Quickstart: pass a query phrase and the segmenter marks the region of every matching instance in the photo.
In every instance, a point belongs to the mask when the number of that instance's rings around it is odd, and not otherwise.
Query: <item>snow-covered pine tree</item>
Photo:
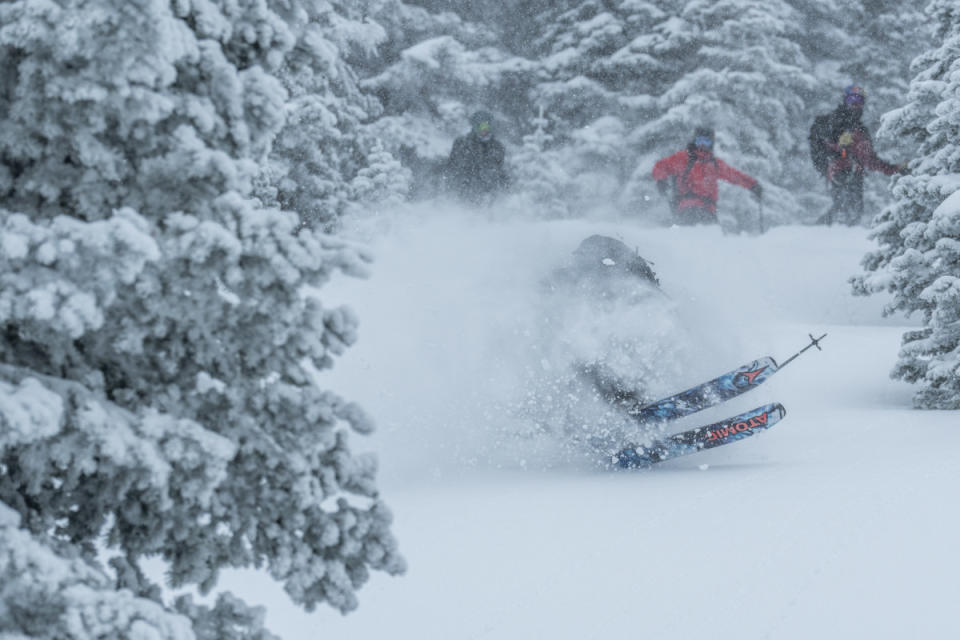
[[[411,171],[405,167],[377,141],[373,144],[373,149],[367,156],[368,166],[360,170],[349,186],[351,203],[346,208],[345,217],[353,221],[375,221],[389,225],[393,216],[397,214],[410,193],[411,183]]]
[[[184,640],[195,637],[188,619],[167,610],[158,603],[125,590],[118,590],[113,580],[80,558],[56,552],[52,546],[22,528],[20,515],[0,501],[0,637],[14,639],[55,638],[74,639],[147,637],[162,640]],[[38,400],[56,401],[60,398],[45,397],[38,383],[31,389],[29,384],[19,389],[23,404],[19,407],[25,415]],[[8,385],[0,382],[0,409],[5,417],[16,402]],[[9,421],[4,420],[0,434],[0,447],[17,440],[5,432]],[[266,636],[254,635],[248,637],[267,640]]]
[[[361,59],[374,55],[377,47],[387,35],[377,22],[366,20],[361,4],[337,0],[293,3],[284,16],[297,43],[284,59],[279,75],[289,96],[286,106],[286,123],[274,143],[269,170],[269,181],[275,189],[278,202],[283,208],[300,213],[303,224],[323,230],[335,230],[350,198],[349,182],[368,162],[366,152],[373,146],[363,124],[380,116],[381,107],[376,98],[360,90],[358,75],[347,58],[351,56]]]
[[[622,61],[617,55],[628,45],[632,26],[644,31],[654,25],[646,18],[651,12],[643,12],[637,6],[624,7],[624,2],[606,3],[590,0],[572,2],[568,0],[551,6],[541,14],[540,19],[546,26],[534,41],[534,52],[539,59],[538,80],[533,92],[534,99],[552,115],[563,132],[570,132],[588,125],[599,118],[621,115],[617,99],[628,87],[629,81],[625,75],[616,73],[615,69],[643,76],[645,70],[641,60],[632,60],[624,65],[630,72],[619,66]],[[654,16],[663,15],[653,11]]]
[[[524,136],[522,146],[511,160],[518,189],[519,205],[549,218],[563,218],[570,217],[574,210],[568,197],[572,195],[571,176],[565,172],[555,150],[549,148],[553,137],[548,131],[549,120],[542,110],[532,119],[533,133]]]
[[[16,637],[125,638],[148,635],[164,638],[264,638],[257,613],[225,596],[211,609],[182,599],[159,610],[160,591],[142,571],[144,557],[162,558],[172,587],[194,585],[208,593],[225,567],[262,567],[308,610],[324,601],[345,612],[356,606],[356,592],[373,568],[399,574],[404,566],[389,528],[391,515],[376,493],[374,459],[349,453],[348,431],[369,432],[371,423],[357,406],[317,387],[312,371],[326,366],[356,338],[356,319],[347,308],[326,308],[312,292],[336,270],[362,275],[368,258],[345,242],[299,227],[298,214],[265,207],[251,194],[284,119],[287,92],[278,76],[298,43],[298,15],[308,14],[314,3],[136,0],[19,0],[0,4],[0,291],[0,634]],[[44,574],[19,575],[42,555]]]
[[[904,334],[899,359],[891,375],[922,386],[913,399],[918,408],[960,409],[960,143],[960,9],[951,0],[933,0],[925,11],[936,27],[935,46],[917,58],[906,105],[885,115],[883,126],[891,136],[915,138],[920,146],[918,157],[911,162],[912,173],[894,183],[894,201],[875,221],[872,235],[880,248],[867,254],[862,262],[867,274],[853,278],[854,291],[861,294],[887,290],[894,295],[885,312],[922,313],[924,328]]]
[[[435,14],[443,12],[453,12],[468,23],[481,24],[497,33],[498,37],[509,51],[522,55],[541,29],[543,24],[541,12],[547,8],[561,3],[554,0],[501,0],[495,3],[479,3],[474,0],[408,0],[407,4],[420,6]]]

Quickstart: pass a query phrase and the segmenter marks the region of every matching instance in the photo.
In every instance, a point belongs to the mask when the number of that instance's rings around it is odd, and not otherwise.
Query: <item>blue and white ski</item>
[[[644,468],[663,461],[732,443],[753,435],[759,431],[767,429],[781,420],[785,414],[784,406],[773,402],[719,422],[682,432],[653,442],[647,445],[628,445],[613,456],[612,465],[622,469]]]
[[[764,357],[753,361],[706,382],[676,394],[648,404],[637,404],[625,407],[625,412],[643,424],[664,422],[678,419],[729,400],[758,386],[771,377],[779,369],[773,357]]]
[[[820,349],[819,343],[827,334],[816,338],[810,335],[811,343],[779,365],[771,356],[759,358],[710,380],[668,397],[651,402],[644,402],[639,393],[626,389],[602,369],[587,367],[581,372],[592,379],[598,391],[605,397],[643,425],[661,423],[679,419],[697,412],[717,405],[757,387],[808,349],[815,346]]]

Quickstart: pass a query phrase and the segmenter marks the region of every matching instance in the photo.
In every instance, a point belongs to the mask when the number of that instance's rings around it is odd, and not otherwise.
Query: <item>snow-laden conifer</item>
[[[286,56],[278,75],[289,95],[285,107],[285,125],[277,136],[272,150],[269,177],[281,207],[299,212],[304,225],[325,230],[335,230],[351,197],[349,183],[367,164],[367,152],[372,146],[362,124],[379,117],[381,107],[376,99],[360,90],[358,73],[347,58],[374,56],[386,33],[378,23],[366,19],[363,8],[350,1],[295,2],[287,12],[289,28],[296,44]]]
[[[570,217],[578,212],[569,198],[575,194],[572,184],[572,177],[564,169],[558,155],[558,150],[549,148],[554,137],[548,132],[549,118],[541,111],[532,121],[534,132],[523,137],[523,144],[512,161],[516,168],[515,174],[519,189],[518,198],[521,204],[528,207],[546,217]]]
[[[194,622],[182,633],[184,619],[156,608],[160,593],[141,570],[146,556],[164,560],[170,585],[212,590],[223,567],[260,567],[307,609],[325,602],[346,612],[356,606],[356,592],[373,568],[397,574],[404,567],[389,529],[391,515],[376,493],[374,460],[349,452],[348,431],[368,432],[372,425],[359,407],[317,387],[313,376],[356,339],[357,320],[348,308],[327,308],[313,292],[333,273],[365,274],[368,255],[336,238],[299,228],[298,213],[265,207],[252,193],[263,187],[275,138],[285,125],[296,81],[287,69],[309,64],[296,56],[316,3],[129,0],[23,1],[0,3],[0,193],[0,506],[3,516],[1,575],[29,555],[43,552],[66,577],[33,590],[26,582],[0,580],[0,632],[29,637],[135,637],[124,621],[140,615],[156,632],[152,637],[256,637],[258,616],[229,598],[208,609],[182,600],[175,606]],[[62,632],[76,595],[70,584],[94,590],[105,627]],[[23,620],[10,606],[48,593],[61,612]],[[29,535],[29,550],[11,537]]]
[[[196,636],[187,617],[172,613],[156,602],[137,596],[129,590],[117,590],[115,584],[102,572],[88,565],[83,559],[57,553],[50,544],[46,544],[22,528],[19,514],[0,502],[0,637],[14,639],[50,638],[95,639],[154,638],[158,640],[193,640]]]
[[[399,207],[405,200],[410,188],[410,170],[402,166],[394,156],[385,150],[384,145],[377,140],[368,156],[368,166],[360,170],[357,175],[350,183],[351,199],[357,209],[371,208],[392,209]]]
[[[867,273],[854,279],[854,289],[861,293],[887,291],[894,294],[886,312],[920,313],[924,328],[905,334],[893,376],[922,385],[914,399],[916,407],[960,409],[960,222],[960,100],[956,97],[960,82],[960,16],[953,2],[934,0],[925,10],[936,26],[936,45],[913,61],[914,76],[906,105],[885,115],[884,127],[891,136],[912,137],[919,143],[919,156],[910,163],[911,175],[900,178],[893,188],[894,202],[876,218],[872,234],[880,247],[866,255],[862,263]]]

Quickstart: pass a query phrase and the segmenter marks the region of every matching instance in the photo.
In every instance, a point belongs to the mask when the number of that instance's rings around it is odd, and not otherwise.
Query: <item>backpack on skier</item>
[[[834,155],[832,150],[827,146],[832,140],[833,124],[831,120],[831,114],[825,114],[816,117],[809,131],[809,142],[811,159],[815,168],[820,175],[826,176],[828,167],[831,159]]]

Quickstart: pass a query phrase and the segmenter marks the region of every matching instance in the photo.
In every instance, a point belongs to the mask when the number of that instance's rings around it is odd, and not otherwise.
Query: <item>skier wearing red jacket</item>
[[[706,127],[697,127],[693,139],[686,149],[659,160],[653,167],[652,175],[661,194],[667,195],[669,187],[669,180],[673,179],[674,192],[672,206],[677,223],[687,225],[717,223],[716,208],[718,196],[718,180],[724,180],[751,190],[758,199],[762,196],[762,188],[756,179],[733,168],[713,154],[714,130]]]

